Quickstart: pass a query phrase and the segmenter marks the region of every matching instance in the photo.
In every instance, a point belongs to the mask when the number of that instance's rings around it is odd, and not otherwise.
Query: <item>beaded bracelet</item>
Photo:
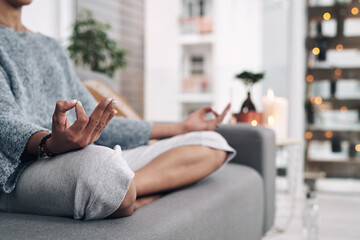
[[[49,151],[46,147],[46,141],[51,137],[51,133],[49,134],[42,138],[42,139],[39,144],[39,152],[38,157],[41,158],[46,157],[50,157],[54,155],[54,154]]]

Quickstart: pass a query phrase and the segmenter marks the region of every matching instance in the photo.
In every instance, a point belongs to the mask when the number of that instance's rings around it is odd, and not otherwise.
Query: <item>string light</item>
[[[359,13],[359,9],[357,7],[353,7],[351,10],[351,12],[353,15],[357,15]]]
[[[339,69],[335,69],[334,74],[337,76],[341,76],[342,74],[342,70],[338,68]]]
[[[312,53],[315,55],[319,55],[320,53],[320,49],[318,47],[314,47],[316,48],[313,48]]]
[[[349,109],[345,106],[342,106],[340,109],[341,112],[347,112],[348,110]]]
[[[323,19],[326,21],[330,19],[331,18],[331,14],[329,12],[325,12],[323,15]]]
[[[258,124],[257,120],[252,120],[251,123],[252,126],[257,126]]]
[[[322,102],[322,98],[319,96],[318,96],[314,98],[314,102],[315,104],[320,105]]]
[[[306,80],[309,84],[310,83],[314,81],[314,79],[313,75],[307,75]]]
[[[313,135],[313,133],[309,131],[308,130],[305,134],[305,138],[308,140],[312,139]]]
[[[358,144],[355,146],[355,150],[358,152],[360,152],[360,144]]]
[[[331,131],[326,131],[325,133],[325,137],[329,139],[333,137],[333,132]]]
[[[337,44],[336,49],[338,51],[342,51],[344,48],[345,47],[341,44]]]

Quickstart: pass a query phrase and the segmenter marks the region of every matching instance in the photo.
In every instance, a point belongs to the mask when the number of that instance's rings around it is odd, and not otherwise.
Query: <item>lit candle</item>
[[[275,97],[272,89],[268,89],[267,96],[262,97],[263,109],[263,121],[266,126],[274,130],[276,135],[276,141],[283,140],[287,138],[288,118],[288,103],[286,99],[279,97]]]

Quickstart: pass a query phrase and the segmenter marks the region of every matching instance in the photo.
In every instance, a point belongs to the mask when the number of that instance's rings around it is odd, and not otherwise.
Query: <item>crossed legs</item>
[[[203,146],[184,146],[172,149],[160,155],[145,167],[135,172],[135,176],[131,183],[127,193],[119,208],[107,218],[117,218],[131,215],[135,210],[157,199],[161,193],[181,188],[192,184],[206,177],[220,167],[224,162],[226,158],[226,151],[218,150]]]

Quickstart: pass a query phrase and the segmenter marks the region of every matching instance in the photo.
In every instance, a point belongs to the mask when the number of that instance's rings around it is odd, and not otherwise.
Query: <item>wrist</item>
[[[189,130],[187,126],[186,121],[184,121],[178,124],[179,134],[184,134],[189,132]]]
[[[54,146],[56,146],[53,141],[53,136],[51,136],[46,142],[45,147],[46,145],[46,150],[51,153],[55,155],[61,153],[59,152],[58,152],[56,147]]]

